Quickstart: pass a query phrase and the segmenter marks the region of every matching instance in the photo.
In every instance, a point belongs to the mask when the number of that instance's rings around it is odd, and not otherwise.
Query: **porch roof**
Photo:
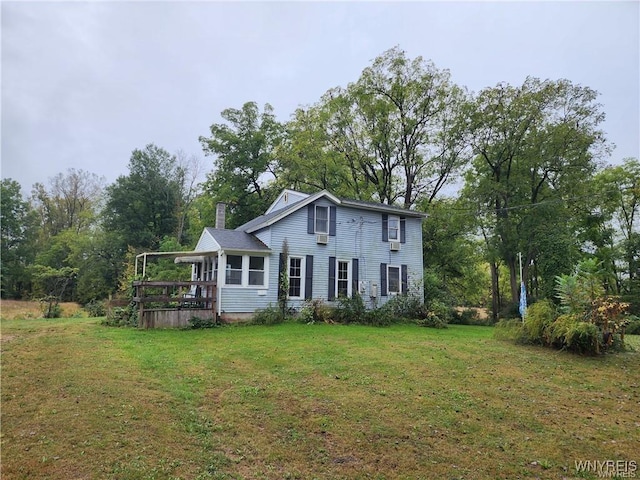
[[[144,252],[135,256],[135,275],[138,276],[138,263],[139,259],[142,259],[142,275],[146,275],[146,268],[147,258],[157,258],[161,257],[168,258],[175,258],[174,263],[193,263],[190,261],[184,261],[183,258],[193,258],[198,257],[197,262],[201,261],[200,258],[204,259],[204,257],[217,255],[218,251],[175,251],[171,252]]]

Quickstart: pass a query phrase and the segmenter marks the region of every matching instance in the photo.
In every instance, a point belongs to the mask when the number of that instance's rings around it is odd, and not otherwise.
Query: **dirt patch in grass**
[[[2,478],[128,478],[184,479],[263,478],[398,478],[531,479],[594,478],[576,471],[574,462],[592,459],[638,461],[637,440],[640,430],[640,380],[638,351],[589,359],[541,348],[515,346],[492,339],[492,328],[461,326],[436,331],[408,325],[385,328],[327,325],[281,325],[273,327],[232,327],[195,331],[147,331],[103,327],[89,319],[71,319],[55,323],[44,320],[2,322],[3,333],[16,337],[3,346],[2,391]]]

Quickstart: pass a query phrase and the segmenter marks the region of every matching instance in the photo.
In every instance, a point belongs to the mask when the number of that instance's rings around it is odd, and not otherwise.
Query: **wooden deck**
[[[138,305],[138,324],[140,328],[166,328],[185,327],[189,325],[189,320],[194,317],[213,321],[217,320],[216,303],[216,282],[210,281],[134,281],[133,285],[135,289],[135,294],[133,301]]]

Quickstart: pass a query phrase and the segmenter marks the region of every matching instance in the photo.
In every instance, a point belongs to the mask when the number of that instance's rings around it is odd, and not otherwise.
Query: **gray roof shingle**
[[[237,230],[218,229],[207,227],[206,229],[211,236],[213,237],[223,250],[257,251],[263,251],[267,252],[271,250],[261,241],[256,237],[243,231]]]
[[[414,210],[410,210],[400,206],[384,204],[377,202],[341,198],[342,205],[347,206],[383,212],[394,213],[401,215],[413,217],[426,217],[427,213]]]
[[[287,206],[270,213],[262,215],[251,220],[240,226],[235,229],[237,231],[246,231],[256,226],[258,226],[269,221],[271,219],[279,215],[286,215],[286,212],[296,209],[303,200],[300,201]]]

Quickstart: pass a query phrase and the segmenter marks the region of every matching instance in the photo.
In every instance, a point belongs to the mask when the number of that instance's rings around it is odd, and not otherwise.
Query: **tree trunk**
[[[519,273],[518,262],[516,257],[512,256],[507,259],[507,265],[509,269],[510,280],[511,300],[512,303],[517,303],[519,296],[519,281],[518,277]]]
[[[500,309],[499,286],[498,268],[496,263],[493,260],[491,263],[490,261],[491,281],[492,307],[492,318],[494,323],[498,321],[498,313]]]

